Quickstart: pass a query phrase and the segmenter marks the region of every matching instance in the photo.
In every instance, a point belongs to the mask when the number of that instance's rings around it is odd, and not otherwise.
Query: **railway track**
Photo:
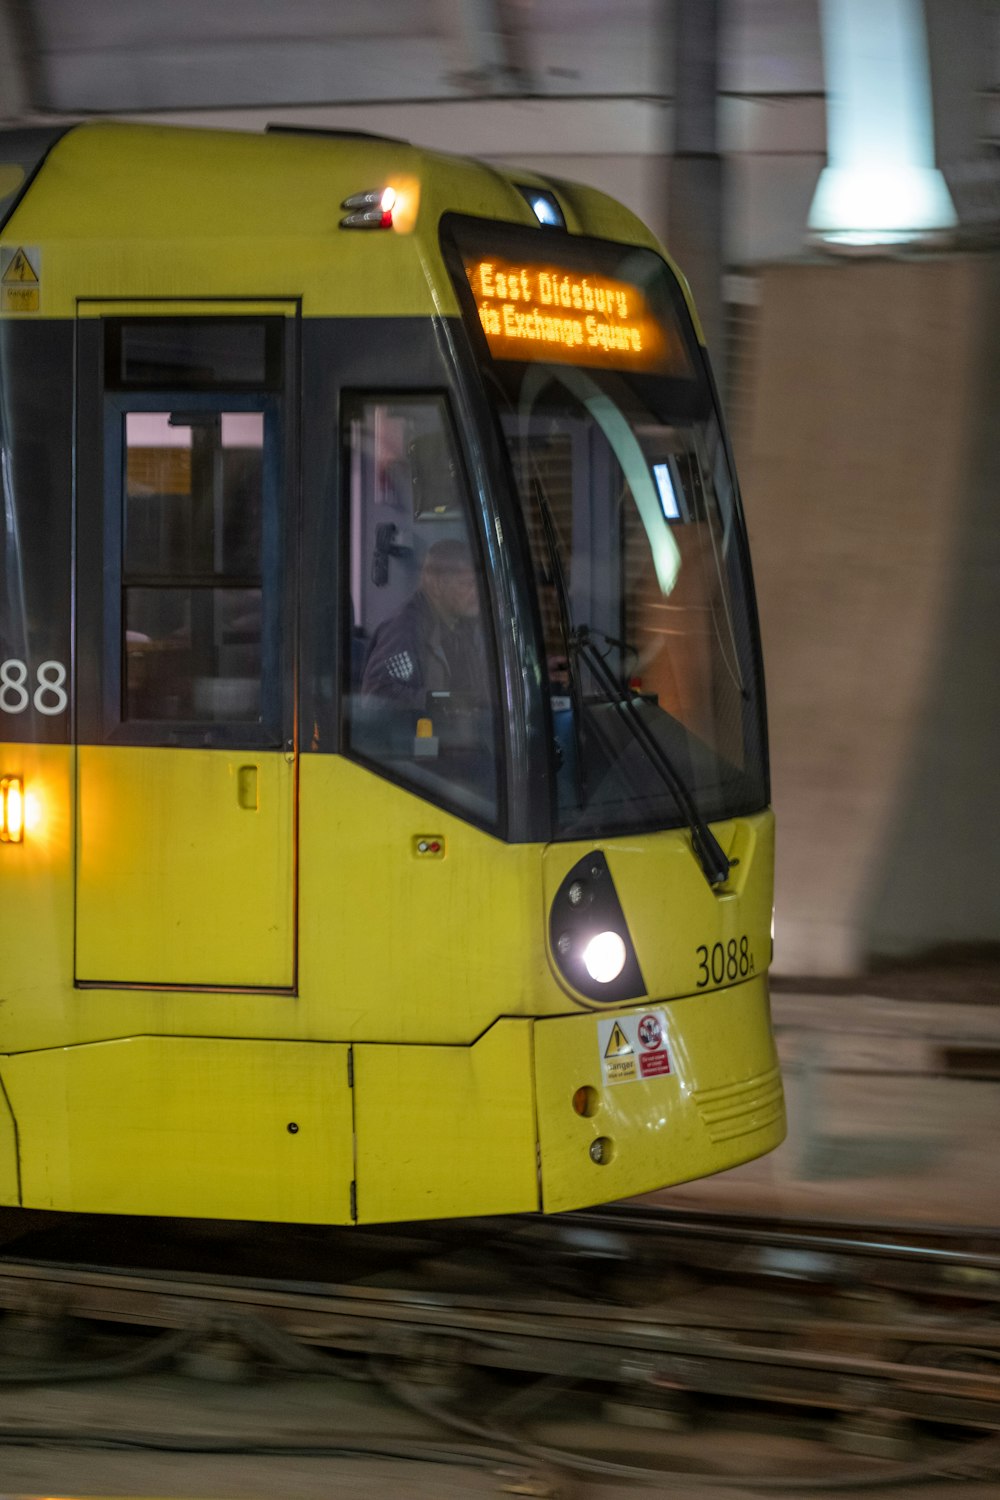
[[[572,1394],[610,1430],[631,1427],[671,1432],[747,1422],[795,1429],[876,1463],[878,1482],[943,1468],[987,1473],[1000,1456],[1000,1244],[937,1230],[899,1235],[865,1227],[767,1223],[624,1208],[554,1219],[475,1221],[464,1227],[410,1226],[376,1239],[377,1253],[356,1257],[337,1278],[318,1273],[351,1237],[290,1230],[284,1275],[273,1274],[283,1232],[262,1229],[258,1267],[237,1275],[193,1269],[206,1242],[177,1233],[143,1264],[121,1264],[132,1244],[90,1238],[87,1261],[61,1257],[73,1239],[36,1235],[6,1244],[0,1263],[0,1381],[23,1383],[121,1373],[179,1361],[193,1373],[247,1374],[251,1369],[378,1379],[410,1406],[461,1432],[564,1468],[589,1470],[602,1460],[552,1452],[534,1439],[523,1413]],[[523,1411],[513,1428],[497,1428],[496,1407]],[[72,1354],[52,1333],[75,1328]],[[632,1476],[664,1473],[659,1463]]]

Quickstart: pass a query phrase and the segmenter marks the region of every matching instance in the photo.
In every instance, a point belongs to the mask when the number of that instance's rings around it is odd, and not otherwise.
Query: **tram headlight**
[[[597,983],[608,984],[618,978],[624,968],[627,956],[627,950],[624,942],[618,932],[606,931],[598,934],[589,941],[583,951],[583,962],[592,979]]]
[[[583,857],[565,874],[552,902],[549,915],[549,951],[556,971],[577,993],[607,1004],[645,997],[647,990],[605,853],[596,849]]]

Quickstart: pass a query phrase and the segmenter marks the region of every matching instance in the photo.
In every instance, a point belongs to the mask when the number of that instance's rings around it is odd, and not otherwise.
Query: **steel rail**
[[[874,1354],[774,1347],[727,1336],[726,1329],[671,1325],[661,1321],[669,1309],[624,1309],[553,1302],[513,1302],[494,1298],[227,1278],[201,1274],[177,1275],[7,1261],[0,1261],[0,1306],[18,1309],[45,1307],[92,1319],[149,1326],[224,1331],[253,1344],[252,1320],[275,1324],[302,1343],[405,1361],[452,1363],[627,1384],[839,1410],[875,1405],[920,1418],[1000,1430],[1000,1374],[911,1363]],[[875,1337],[928,1347],[927,1327],[874,1329]]]
[[[891,1259],[923,1261],[928,1264],[953,1265],[1000,1273],[1000,1226],[993,1230],[967,1226],[909,1226],[868,1228],[814,1220],[771,1219],[743,1214],[695,1214],[655,1205],[617,1205],[604,1209],[575,1211],[552,1222],[583,1230],[614,1231],[647,1236],[709,1239],[750,1247],[808,1249],[846,1255],[871,1255]],[[994,1252],[971,1251],[961,1245],[985,1239],[997,1244]],[[959,1241],[960,1248],[953,1249],[931,1243],[935,1238]]]

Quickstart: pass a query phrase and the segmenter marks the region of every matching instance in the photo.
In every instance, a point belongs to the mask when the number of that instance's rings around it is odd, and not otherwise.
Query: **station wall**
[[[766,659],[775,805],[778,818],[776,967],[797,975],[854,973],[874,957],[913,955],[940,945],[995,943],[1000,937],[1000,878],[991,845],[1000,824],[1000,681],[995,658],[1000,629],[1000,455],[995,438],[1000,392],[1000,255],[985,253],[773,265],[753,274],[745,375],[734,395],[736,440],[753,546]]]

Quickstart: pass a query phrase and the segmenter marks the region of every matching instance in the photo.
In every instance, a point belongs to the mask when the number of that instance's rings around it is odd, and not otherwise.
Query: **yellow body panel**
[[[24,844],[0,846],[0,896],[4,918],[0,1073],[19,1132],[24,1203],[36,1207],[346,1222],[353,1145],[344,1046],[354,1042],[359,1214],[365,1221],[536,1208],[536,1140],[541,1150],[543,1207],[554,1210],[600,1202],[724,1168],[773,1148],[785,1129],[762,968],[768,959],[773,836],[770,813],[715,826],[725,847],[741,859],[728,890],[712,896],[690,852],[686,830],[602,840],[650,991],[642,1006],[610,1007],[571,994],[556,977],[546,952],[548,901],[588,845],[509,846],[339,756],[306,755],[301,762],[299,994],[74,987],[73,749],[8,744],[0,748],[1,771],[24,776],[28,815]],[[92,914],[108,945],[128,948],[134,888],[152,846],[141,784],[161,756],[168,781],[175,761],[228,763],[226,753],[82,747],[81,758],[123,778],[115,789],[114,862],[132,872]],[[603,1087],[596,1028],[608,1014],[665,1010],[673,1072],[668,1076]],[[747,931],[759,975],[743,985],[699,988],[696,946],[720,943]],[[242,912],[240,897],[191,867],[214,921]],[[602,1094],[597,1114],[582,1118],[572,1109],[573,1092],[586,1084]],[[444,840],[444,858],[417,859],[414,839],[431,834]],[[0,1140],[0,1194],[14,1202],[15,1176]],[[614,1160],[597,1167],[588,1152],[598,1135],[614,1140]]]
[[[303,997],[320,996],[344,1039],[394,1042],[469,1044],[500,1016],[566,1008],[566,1001],[547,964],[544,947],[539,847],[508,845],[341,757],[310,755],[301,762],[300,905],[300,989]],[[414,849],[419,837],[438,837],[444,845],[444,858],[420,859]]]
[[[75,753],[73,747],[7,743],[0,745],[0,774],[21,776],[25,795],[25,835],[21,845],[0,845],[0,919],[4,941],[0,973],[0,1051],[66,1042],[67,1003],[72,997],[74,911],[73,906],[73,772]]]
[[[287,988],[294,983],[294,767],[281,752],[80,746],[78,753],[78,811],[76,979],[89,982]],[[254,784],[254,797],[247,796],[248,776]]]
[[[613,1010],[613,1015],[641,1015],[649,1009],[665,1012],[669,1075],[605,1083],[599,1020],[611,1017],[575,1016],[535,1023],[535,1067],[543,1204],[545,1212],[567,1210],[650,1191],[666,1185],[717,1172],[770,1151],[784,1139],[786,1125],[781,1081],[769,1021],[766,984],[762,977],[712,994]],[[574,1093],[583,1087],[594,1091],[594,1111],[582,1116],[573,1109]],[[599,1165],[591,1159],[590,1148],[597,1139],[610,1142],[610,1159]]]
[[[14,1118],[5,1093],[0,1089],[0,1206],[17,1206],[20,1202],[20,1177],[17,1136]]]
[[[299,764],[299,985],[294,1003],[285,995],[89,988],[83,1005],[73,979],[74,874],[72,805],[75,755],[71,746],[0,745],[0,772],[23,775],[29,816],[24,844],[0,846],[0,901],[5,918],[0,1017],[0,1051],[25,1051],[142,1033],[469,1045],[501,1015],[533,1017],[607,1008],[571,994],[556,977],[547,954],[547,901],[589,844],[508,845],[342,757],[306,754]],[[697,992],[696,946],[716,941],[742,918],[768,960],[773,841],[771,813],[714,826],[730,849],[741,829],[751,836],[738,869],[742,886],[733,899],[712,896],[689,850],[686,830],[602,840],[653,998]],[[148,758],[218,757],[221,765],[245,763],[245,753],[80,747],[80,757],[123,757],[123,776],[135,789]],[[115,857],[134,847],[136,860],[148,859],[148,827],[140,797],[127,820],[116,791]],[[443,836],[445,858],[421,861],[414,854],[414,838],[426,834]],[[244,817],[226,771],[226,805],[233,818]],[[95,914],[111,938],[121,921],[111,910]]]
[[[357,1147],[357,1210],[359,1222],[532,1211],[539,1207],[531,1055],[531,1022],[506,1020],[499,1022],[471,1047],[361,1046],[354,1050]]]
[[[531,181],[533,174],[514,170],[509,178],[492,166],[420,150],[403,142],[278,135],[95,122],[71,130],[54,145],[34,183],[3,230],[3,244],[30,246],[40,263],[38,294],[32,311],[2,314],[23,319],[75,317],[79,299],[103,299],[111,292],[124,299],[190,298],[301,299],[306,316],[409,316],[458,313],[454,290],[440,260],[437,238],[440,216],[450,210],[537,227],[533,214],[513,183]],[[570,231],[660,248],[648,229],[620,204],[592,189],[561,183]],[[344,197],[386,185],[397,190],[396,230],[377,233],[339,229]]]
[[[728,979],[747,978],[765,972],[770,962],[770,932],[774,851],[774,818],[770,811],[713,825],[713,832],[728,856],[740,859],[725,887],[716,892],[710,888],[692,851],[689,831],[682,830],[600,839],[590,842],[551,844],[544,851],[544,899],[546,915],[568,870],[596,846],[604,851],[629,928],[649,997],[672,997],[718,987],[726,978],[725,969],[712,980],[711,953],[718,943],[725,949],[735,942],[737,971]],[[578,994],[563,980],[569,994],[589,1007],[604,1010],[608,1007]],[[746,958],[740,974],[740,944],[746,936]]]
[[[122,1040],[2,1058],[0,1068],[19,1128],[23,1206],[45,1209],[322,1222],[349,1221],[353,1156],[351,1102],[345,1047],[233,1040],[131,1037]]]

